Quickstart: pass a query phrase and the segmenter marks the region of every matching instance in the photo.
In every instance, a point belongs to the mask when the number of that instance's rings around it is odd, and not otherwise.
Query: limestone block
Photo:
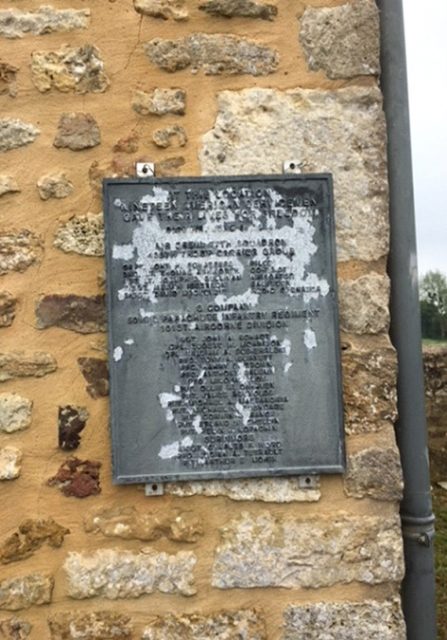
[[[0,61],[0,95],[9,95],[10,97],[15,98],[17,94],[17,88],[16,83],[18,68],[8,63]]]
[[[11,325],[14,320],[16,313],[17,298],[8,291],[2,290],[4,291],[0,291],[0,327],[6,327]]]
[[[165,493],[184,497],[196,495],[211,496],[224,496],[236,501],[256,501],[281,503],[298,502],[314,502],[319,500],[321,496],[320,488],[306,489],[300,487],[298,478],[249,478],[243,479],[197,481],[174,483],[165,483]]]
[[[104,235],[103,216],[102,212],[97,214],[89,213],[82,216],[73,216],[65,223],[60,224],[55,234],[54,246],[68,253],[73,252],[81,255],[94,256],[104,256]]]
[[[201,519],[193,514],[187,512],[176,510],[168,514],[160,512],[140,513],[133,506],[121,507],[115,507],[97,510],[87,515],[84,519],[84,527],[87,532],[101,533],[108,537],[116,537],[126,539],[136,539],[144,541],[152,541],[165,537],[176,542],[196,542],[203,534],[203,528]]]
[[[19,477],[21,470],[22,452],[17,447],[7,446],[0,449],[0,480],[11,480]]]
[[[9,193],[20,192],[20,189],[15,179],[8,175],[2,174],[0,177],[0,196]]]
[[[12,271],[17,271],[22,272],[36,262],[40,261],[43,249],[43,244],[41,238],[32,232],[26,229],[17,230],[15,229],[0,230],[0,276]]]
[[[348,78],[361,75],[378,75],[380,70],[379,56],[380,52],[379,37],[379,13],[376,3],[372,0],[355,0],[354,2],[331,8],[319,8],[307,7],[301,19],[300,28],[300,41],[303,47],[309,68],[315,71],[322,69],[331,79]]]
[[[381,93],[376,86],[361,87],[357,86],[333,91],[297,89],[286,91],[256,88],[220,92],[218,99],[218,115],[213,129],[204,135],[200,157],[203,175],[220,175],[269,174],[282,173],[283,162],[288,159],[298,159],[302,172],[328,172],[333,174],[337,236],[337,257],[339,261],[354,260],[374,261],[388,253],[388,183],[386,163],[385,128]]]
[[[99,611],[91,613],[87,612],[82,613],[72,612],[58,613],[53,615],[48,619],[48,623],[50,631],[50,640],[132,640],[132,624],[128,616],[110,611]]]
[[[397,419],[397,357],[394,349],[390,343],[377,345],[361,344],[352,344],[348,340],[344,340],[342,352],[343,388],[343,395],[345,419],[345,431],[349,434],[356,434],[375,431],[381,428],[387,423],[394,423]]]
[[[70,533],[69,529],[61,526],[51,518],[44,520],[36,520],[30,519],[26,520],[20,524],[18,531],[7,538],[0,548],[0,563],[5,564],[25,559],[33,555],[35,551],[41,547],[46,543],[53,548],[59,548],[63,543],[65,535]]]
[[[5,619],[0,619],[0,637],[4,640],[26,640],[29,636],[32,626],[27,622],[19,619],[15,617],[11,618]]]
[[[31,64],[32,81],[38,90],[43,93],[55,89],[62,92],[74,92],[80,94],[105,92],[109,85],[109,80],[104,70],[104,64],[99,50],[89,43],[80,47],[73,47],[66,45],[59,49],[51,51],[36,51],[32,53]]]
[[[181,551],[173,555],[156,551],[148,547],[140,554],[118,549],[101,549],[91,554],[71,552],[64,565],[68,581],[68,593],[71,598],[80,599],[98,596],[109,599],[134,598],[157,591],[164,593],[174,593],[188,596],[196,594],[196,590],[193,586],[193,571],[196,561],[196,555],[189,551]]]
[[[181,147],[185,146],[187,139],[187,135],[185,129],[181,126],[177,125],[173,125],[167,127],[155,130],[152,135],[152,139],[155,145],[159,147],[166,148],[174,145]]]
[[[54,585],[54,580],[51,575],[44,573],[33,573],[27,575],[5,580],[0,583],[0,609],[12,611],[28,608],[35,605],[41,605],[50,603],[52,598],[52,593]]]
[[[74,189],[73,185],[62,171],[58,173],[47,174],[38,179],[37,184],[38,191],[41,199],[46,200],[53,198],[60,199],[65,198],[72,194]]]
[[[104,397],[109,395],[109,374],[107,362],[106,360],[100,358],[86,357],[80,357],[78,360],[78,364],[87,384],[86,390],[92,398]]]
[[[34,352],[30,353],[20,352],[0,352],[0,382],[16,378],[27,377],[41,377],[53,372],[57,369],[57,363],[54,357],[50,354],[43,352]]]
[[[59,10],[49,6],[41,6],[35,12],[30,12],[12,8],[0,10],[0,36],[11,39],[20,38],[26,35],[42,35],[55,32],[64,32],[87,28],[89,23],[90,9],[84,9],[79,10],[71,9],[63,9]]]
[[[374,334],[388,331],[390,318],[389,310],[390,283],[387,276],[371,272],[354,280],[339,281],[339,299],[340,325],[342,330],[358,334]]]
[[[403,487],[403,479],[399,452],[396,446],[388,443],[383,446],[371,446],[351,454],[347,457],[347,469],[344,479],[344,486],[346,495],[357,498],[369,497],[377,500],[394,501],[398,502],[402,499]]]
[[[58,442],[59,446],[62,450],[69,451],[77,449],[80,445],[81,435],[80,435],[84,428],[89,417],[89,413],[85,407],[69,405],[59,406],[58,413]]]
[[[94,460],[81,460],[75,457],[69,457],[65,461],[59,468],[55,476],[49,478],[47,482],[48,486],[55,486],[67,497],[85,498],[90,496],[99,494],[101,492],[100,481],[100,471],[101,463]]]
[[[254,41],[245,39],[235,35],[194,33],[184,38],[174,40],[154,39],[145,45],[145,51],[151,62],[166,71],[172,72],[192,67],[192,72],[202,68],[206,75],[234,75],[247,74],[255,76],[261,76],[270,74],[276,71],[279,61],[278,52]]]
[[[136,90],[133,96],[132,103],[132,108],[141,115],[151,115],[162,116],[167,114],[184,115],[186,108],[186,91],[176,88],[167,89],[157,88],[150,92],[146,92],[141,90]]]
[[[40,130],[33,125],[14,118],[2,118],[0,121],[0,152],[3,152],[24,146],[33,142],[40,133]]]
[[[58,148],[68,148],[74,151],[90,148],[99,145],[101,141],[100,131],[96,121],[92,115],[87,113],[75,113],[63,113],[60,118],[56,135],[52,145]]]
[[[269,511],[258,515],[244,513],[237,519],[231,521],[222,530],[222,542],[216,549],[213,568],[212,585],[221,589],[262,587],[315,588],[356,581],[372,585],[387,582],[401,581],[404,571],[399,517],[358,517],[343,515],[327,518],[309,517],[305,519],[275,518]]]
[[[306,605],[289,605],[284,614],[285,630],[282,640],[323,640],[356,640],[363,640],[367,638],[385,640],[405,640],[407,635],[399,598],[384,601],[366,600],[362,602],[350,602],[338,603],[322,602]]]
[[[196,613],[179,615],[171,614],[155,617],[143,631],[142,640],[211,640],[266,640],[265,622],[260,612],[254,609],[242,609],[237,611],[225,610],[208,615]]]
[[[134,0],[134,7],[137,12],[143,15],[167,20],[168,19],[179,21],[188,20],[189,15],[185,0]]]
[[[274,4],[267,4],[251,0],[205,0],[199,4],[199,9],[214,16],[222,16],[227,18],[238,17],[258,18],[266,20],[272,20],[276,17],[278,10]]]
[[[73,294],[65,295],[53,294],[42,296],[39,300],[36,306],[36,310],[37,328],[42,329],[55,326],[84,334],[100,332],[106,332],[106,320],[105,295],[89,296],[81,296]]]
[[[27,398],[23,397],[16,393],[0,393],[0,432],[10,433],[28,428],[31,423],[33,402]]]

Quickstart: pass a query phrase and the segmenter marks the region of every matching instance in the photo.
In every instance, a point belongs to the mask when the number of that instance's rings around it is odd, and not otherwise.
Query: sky
[[[410,113],[414,186],[416,217],[418,257],[418,268],[420,276],[430,270],[438,270],[447,275],[447,9],[447,0],[403,0],[405,20],[408,81]]]

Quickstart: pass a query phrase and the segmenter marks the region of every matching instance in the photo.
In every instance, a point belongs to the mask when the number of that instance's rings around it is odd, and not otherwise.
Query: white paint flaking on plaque
[[[113,259],[122,260],[132,260],[134,253],[134,246],[131,244],[124,244],[120,245],[114,245],[112,251],[112,255]]]
[[[317,347],[317,343],[316,336],[315,332],[310,328],[309,327],[305,329],[304,334],[304,343],[306,347],[310,350]]]
[[[237,362],[238,366],[237,377],[240,384],[244,386],[248,384],[247,371],[247,369],[244,363],[245,362]]]
[[[162,408],[164,409],[168,408],[168,407],[171,402],[175,402],[181,400],[181,396],[177,394],[166,392],[164,392],[159,394],[159,401]]]
[[[170,459],[178,456],[180,450],[180,446],[178,440],[169,444],[162,446],[158,454],[159,457],[163,459]]]
[[[196,433],[200,434],[204,431],[203,430],[200,425],[202,420],[201,416],[200,415],[196,415],[194,418],[192,423],[195,431],[196,431]]]
[[[291,340],[288,338],[286,338],[282,341],[281,346],[284,351],[285,355],[289,356],[291,352]]]
[[[121,360],[123,354],[123,350],[121,346],[118,346],[114,348],[113,354],[113,358],[115,362],[117,362]]]
[[[248,407],[244,407],[241,403],[237,402],[235,406],[237,411],[242,417],[242,421],[244,426],[247,426],[248,423],[251,415],[251,409]]]
[[[124,341],[125,344],[130,346],[134,344],[134,340],[133,338],[129,338],[125,340]]]

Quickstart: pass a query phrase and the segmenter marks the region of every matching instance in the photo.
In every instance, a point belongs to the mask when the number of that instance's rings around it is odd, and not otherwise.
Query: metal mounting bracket
[[[300,489],[318,489],[320,485],[320,475],[304,475],[298,477],[298,483]]]
[[[162,483],[151,483],[149,484],[145,484],[145,496],[159,496],[164,495],[164,484]]]
[[[286,174],[300,174],[301,172],[301,164],[299,160],[295,159],[291,159],[283,162],[283,173]]]
[[[147,162],[137,162],[135,166],[136,170],[136,176],[141,178],[150,177],[155,177],[155,164]]]

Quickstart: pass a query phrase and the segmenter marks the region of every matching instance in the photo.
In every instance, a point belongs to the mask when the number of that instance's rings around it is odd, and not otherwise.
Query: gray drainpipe
[[[408,640],[436,640],[436,630],[434,560],[433,540],[434,536],[434,517],[432,511],[424,399],[424,386],[421,344],[421,331],[418,289],[410,135],[402,0],[376,0],[380,11],[381,35],[381,80],[388,131],[388,160],[389,166],[391,242],[388,272],[391,279],[391,339],[397,350],[399,368],[398,379],[398,401],[399,419],[396,425],[396,437],[401,456],[405,486],[401,510],[406,572],[402,587],[402,597]]]

